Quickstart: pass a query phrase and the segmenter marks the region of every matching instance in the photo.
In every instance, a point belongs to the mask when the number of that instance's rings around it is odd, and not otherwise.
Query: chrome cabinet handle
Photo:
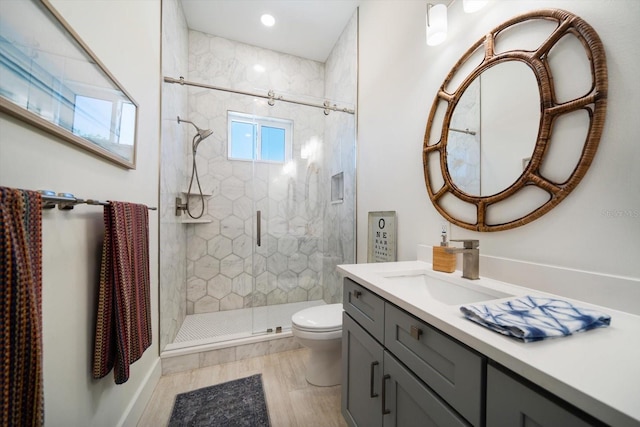
[[[381,401],[382,415],[390,414],[391,412],[390,410],[386,409],[385,405],[386,401],[386,382],[390,377],[389,373],[383,376],[382,389],[381,393],[382,393]]]
[[[421,335],[423,334],[423,331],[418,327],[414,325],[412,325],[410,329],[410,333],[411,337],[417,340],[419,340]]]
[[[379,361],[375,361],[371,363],[370,368],[370,398],[373,398],[378,397],[378,394],[374,392],[374,372],[375,366],[379,365]]]
[[[256,220],[257,228],[256,226],[257,232],[257,246],[260,247],[261,245],[261,212],[259,209],[256,213]]]

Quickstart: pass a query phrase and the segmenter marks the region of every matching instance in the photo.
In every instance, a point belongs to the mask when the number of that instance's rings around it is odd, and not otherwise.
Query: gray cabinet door
[[[347,313],[343,313],[342,362],[342,413],[349,426],[374,427],[382,427],[381,400],[381,385],[383,362],[383,349],[381,345],[354,321]]]
[[[541,394],[514,378],[489,365],[487,369],[487,427],[527,427],[531,426],[542,427],[582,427],[598,425],[603,425],[594,420],[585,421],[570,410],[568,404],[553,400]]]
[[[385,350],[384,359],[383,396],[385,406],[383,423],[384,427],[467,427],[470,425],[460,417],[432,391],[413,375],[389,353]]]

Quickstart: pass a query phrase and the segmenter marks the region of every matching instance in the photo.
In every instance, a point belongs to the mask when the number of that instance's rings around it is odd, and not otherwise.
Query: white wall
[[[462,1],[454,1],[449,8],[449,33],[447,41],[435,48],[425,45],[425,4],[421,1],[363,1],[360,7],[360,32],[358,158],[358,261],[365,262],[367,246],[367,211],[394,210],[398,212],[398,260],[416,260],[416,244],[435,244],[439,238],[441,218],[429,200],[424,183],[421,151],[426,122],[436,91],[458,58],[483,34],[514,15],[541,8],[560,8],[572,12],[587,21],[599,33],[606,50],[609,75],[608,113],[599,149],[586,177],[566,199],[542,218],[514,230],[491,233],[479,233],[452,227],[451,238],[476,238],[480,240],[482,254],[630,278],[637,286],[640,275],[640,194],[638,190],[640,149],[635,123],[640,107],[640,87],[636,81],[640,71],[636,29],[640,21],[640,2],[629,0],[606,2],[596,0],[514,1],[492,1],[480,11],[468,16],[462,10]]]
[[[160,1],[111,1],[55,0],[54,4],[71,25],[139,104],[137,170],[126,170],[3,114],[0,118],[0,185],[29,189],[50,189],[59,192],[70,192],[79,197],[129,201],[158,206],[158,180],[160,33]],[[103,230],[102,208],[92,206],[79,206],[69,212],[53,210],[43,212],[43,304],[45,419],[48,426],[94,426],[135,425],[159,374],[157,296],[158,266],[158,229],[157,212],[150,211],[151,298],[153,343],[140,359],[132,365],[129,381],[116,387],[111,374],[100,380],[92,380],[91,370],[96,298]]]

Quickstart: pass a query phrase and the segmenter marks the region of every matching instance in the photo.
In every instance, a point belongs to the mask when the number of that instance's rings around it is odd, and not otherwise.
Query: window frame
[[[227,113],[227,160],[246,161],[276,164],[285,164],[292,159],[293,143],[293,120],[262,116],[234,111],[229,110]],[[255,137],[253,154],[253,158],[249,158],[231,157],[233,143],[232,136],[232,122],[246,123],[255,126]],[[284,149],[284,158],[282,161],[276,160],[268,160],[262,159],[262,141],[261,126],[283,129],[285,134],[284,139],[285,146]]]

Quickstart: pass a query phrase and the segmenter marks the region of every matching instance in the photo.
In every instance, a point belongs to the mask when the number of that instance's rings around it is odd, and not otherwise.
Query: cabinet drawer
[[[490,365],[487,369],[487,426],[496,427],[523,427],[528,426],[553,427],[558,426],[573,427],[599,426],[604,424],[592,419],[584,420],[589,417],[585,414],[578,415],[578,410],[573,411],[571,405],[557,398],[551,398]]]
[[[385,308],[385,347],[432,389],[473,425],[478,426],[483,425],[483,398],[484,394],[483,367],[486,362],[484,358],[424,322],[388,303]]]
[[[344,278],[344,290],[343,294],[344,298],[343,305],[344,310],[377,340],[382,343],[384,338],[384,300],[374,293],[370,291],[348,278]]]

